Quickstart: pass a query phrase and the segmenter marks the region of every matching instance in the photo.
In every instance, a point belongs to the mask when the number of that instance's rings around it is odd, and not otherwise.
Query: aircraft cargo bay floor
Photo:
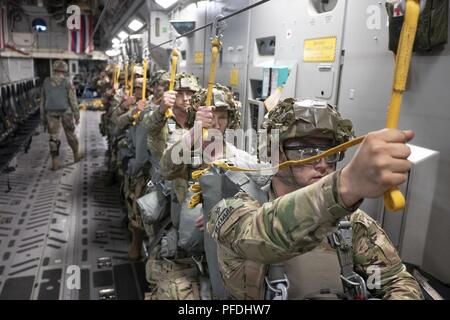
[[[27,153],[20,152],[10,164],[15,170],[8,170],[0,174],[0,299],[41,299],[46,300],[61,299],[76,300],[101,299],[100,292],[105,289],[105,294],[111,298],[121,299],[143,299],[146,288],[144,262],[131,263],[127,256],[129,241],[129,233],[124,222],[126,215],[121,199],[118,185],[106,186],[106,155],[107,145],[98,128],[101,113],[90,111],[82,112],[80,124],[77,129],[81,150],[85,156],[81,163],[74,164],[72,151],[67,144],[63,131],[61,138],[61,169],[57,172],[50,171],[50,160],[47,133],[41,133],[35,136]]]

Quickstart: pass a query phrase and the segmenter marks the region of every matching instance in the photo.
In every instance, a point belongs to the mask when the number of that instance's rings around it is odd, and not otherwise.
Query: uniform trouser
[[[109,145],[108,154],[108,171],[112,173],[117,173],[116,167],[117,157],[117,153],[118,151],[116,141],[114,137],[110,136],[108,136]]]
[[[65,113],[61,115],[49,114],[47,117],[48,131],[50,135],[50,152],[53,157],[58,157],[59,153],[60,140],[59,139],[61,124],[63,128],[69,145],[74,153],[78,151],[78,140],[75,133],[75,129],[74,118],[72,113]]]
[[[128,218],[130,222],[131,226],[135,228],[144,229],[142,219],[139,210],[138,206],[137,201],[140,197],[144,196],[146,191],[146,186],[149,179],[146,175],[141,175],[137,177],[133,176],[134,177],[125,176],[125,180],[129,182],[125,184],[124,190],[126,201],[128,213]]]
[[[181,264],[168,260],[158,260],[151,258],[147,261],[146,270],[146,277],[148,282],[153,286],[153,290],[149,297],[150,300],[201,300],[200,287],[198,272],[195,266],[187,264]]]

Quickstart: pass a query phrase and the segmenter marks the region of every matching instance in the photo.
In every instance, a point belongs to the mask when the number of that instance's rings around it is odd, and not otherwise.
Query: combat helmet
[[[67,73],[68,71],[68,66],[66,62],[62,60],[57,60],[53,62],[53,70],[56,71]]]
[[[162,70],[158,70],[151,75],[149,83],[150,87],[154,87],[157,83],[162,82],[166,83],[167,85],[170,81],[170,74],[166,71]]]
[[[144,69],[142,65],[136,65],[134,68],[134,74],[136,78],[138,76],[143,77],[144,75]]]
[[[241,103],[235,100],[233,93],[230,89],[225,86],[219,84],[215,84],[213,88],[212,105],[216,108],[226,108],[228,112],[228,129],[236,129],[240,127],[240,113]],[[202,106],[206,106],[207,90],[202,88],[202,89],[193,95],[191,99],[191,105],[188,109],[188,126],[193,127],[195,120],[195,114],[197,109]]]
[[[277,107],[270,111],[263,124],[263,129],[267,130],[267,139],[262,139],[260,147],[260,150],[270,151],[270,132],[275,129],[279,130],[279,144],[281,149],[286,140],[294,138],[312,137],[332,139],[335,146],[346,142],[354,137],[352,121],[342,118],[336,108],[325,101],[308,99],[300,100],[289,98],[280,102]],[[342,153],[342,159],[344,154]]]
[[[174,89],[176,91],[182,91],[184,90],[189,91],[196,92],[200,90],[199,80],[195,75],[186,73],[181,73],[176,75]]]

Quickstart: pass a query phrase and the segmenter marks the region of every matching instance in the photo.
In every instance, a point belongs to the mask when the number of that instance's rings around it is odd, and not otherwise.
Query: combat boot
[[[60,166],[60,164],[58,158],[54,157],[52,159],[52,166],[51,170],[54,171],[55,171],[59,170]]]
[[[77,150],[78,151],[74,151],[74,163],[78,163],[79,162],[83,159],[83,155]]]
[[[116,176],[114,172],[108,172],[106,176],[105,183],[106,186],[112,186],[116,184],[117,180]]]
[[[144,233],[143,229],[138,227],[130,226],[130,230],[132,235],[132,239],[128,253],[128,255],[129,259],[135,261],[141,259],[141,254],[144,235]]]

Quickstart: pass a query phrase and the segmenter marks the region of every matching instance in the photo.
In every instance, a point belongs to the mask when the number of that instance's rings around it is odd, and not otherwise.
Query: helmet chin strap
[[[282,175],[276,174],[276,177],[287,186],[289,186],[293,187],[297,190],[303,187],[301,186],[300,186],[295,178],[294,172],[293,171],[292,166],[289,166],[290,175]],[[283,160],[283,162],[287,160],[287,158],[283,150],[280,145],[280,155],[282,156]]]

